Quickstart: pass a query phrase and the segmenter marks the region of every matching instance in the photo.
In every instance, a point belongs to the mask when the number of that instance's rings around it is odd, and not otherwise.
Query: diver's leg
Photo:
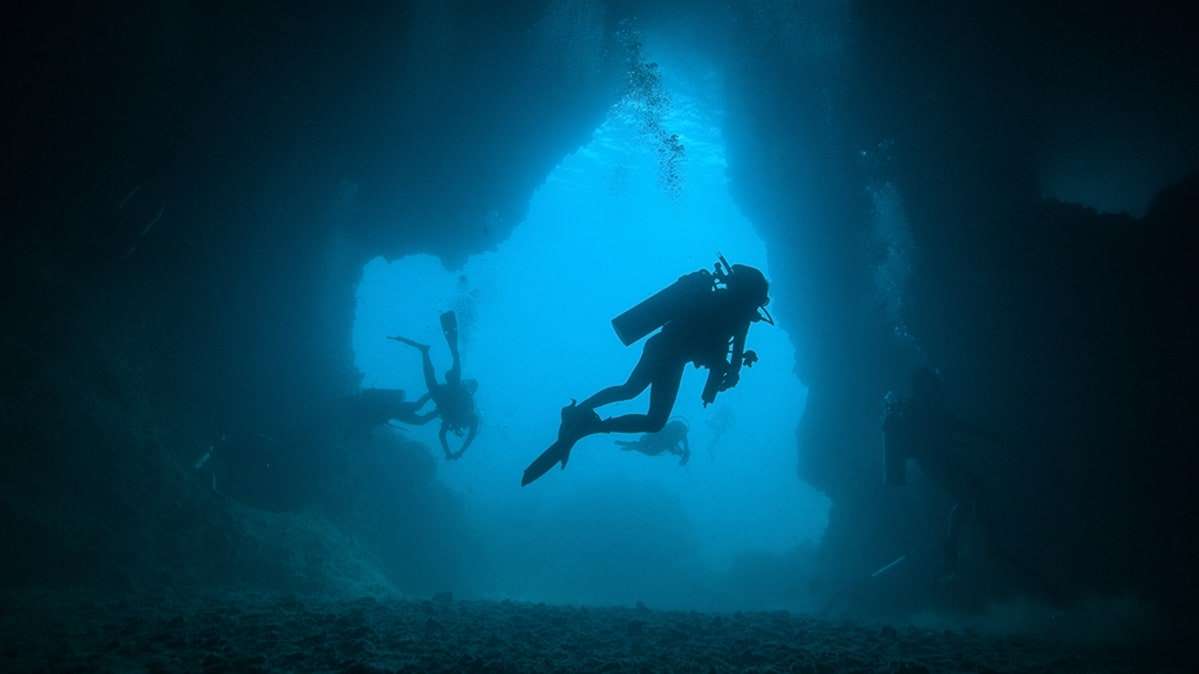
[[[660,362],[651,382],[651,393],[650,406],[647,414],[631,414],[605,419],[599,423],[595,432],[652,433],[662,430],[668,420],[676,399],[686,362]]]
[[[594,410],[595,407],[634,398],[651,385],[656,370],[661,369],[661,352],[652,338],[646,345],[640,359],[624,384],[603,389],[579,404],[573,402],[562,410],[559,432],[559,440],[572,444],[583,437],[599,432],[601,423],[599,417]]]
[[[458,342],[458,329],[456,317],[454,311],[447,311],[440,316],[442,330],[452,357],[452,365],[446,374],[447,383],[456,384],[461,378],[461,366]]]
[[[638,396],[650,385],[651,381],[647,376],[643,376],[635,370],[624,384],[604,388],[578,405],[589,410],[615,402],[630,400]]]
[[[661,342],[656,336],[647,342],[640,359],[625,384],[605,389],[592,396],[579,405],[574,402],[562,409],[558,440],[527,468],[522,479],[522,486],[536,479],[556,462],[565,467],[572,448],[577,441],[587,436],[604,431],[603,425],[593,407],[618,401],[631,399],[662,378],[661,372],[671,369],[662,367],[670,361],[665,360]],[[682,375],[683,363],[677,366],[678,373],[674,383],[675,394]],[[668,408],[658,429],[663,425],[669,413]]]
[[[422,368],[423,374],[427,388],[430,393],[436,390],[439,385],[437,381],[435,371],[430,355],[428,346],[421,351],[422,359]]]
[[[646,344],[641,357],[624,384],[604,388],[578,405],[582,408],[591,409],[615,402],[629,400],[638,396],[649,386],[653,380],[655,370],[660,369],[661,354],[652,340]]]

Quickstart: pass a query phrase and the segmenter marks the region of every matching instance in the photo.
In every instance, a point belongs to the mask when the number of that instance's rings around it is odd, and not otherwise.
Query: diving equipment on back
[[[629,346],[667,323],[685,317],[722,287],[752,303],[762,311],[768,300],[768,284],[763,274],[755,268],[740,264],[730,265],[724,257],[720,256],[712,271],[702,269],[682,276],[673,283],[613,319],[611,324],[624,345]],[[758,319],[774,324],[767,312],[763,318],[759,313]]]
[[[706,270],[699,270],[682,276],[670,285],[613,319],[612,324],[622,343],[629,346],[671,321],[676,319],[701,302],[715,290],[715,277]]]

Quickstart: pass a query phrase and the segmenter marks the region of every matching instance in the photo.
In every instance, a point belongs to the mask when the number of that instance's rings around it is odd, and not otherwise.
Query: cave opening
[[[806,389],[794,374],[794,346],[783,329],[760,325],[751,330],[749,344],[763,361],[743,374],[741,384],[704,409],[699,397],[706,371],[688,367],[673,414],[689,424],[692,458],[684,467],[668,456],[651,457],[618,451],[611,436],[594,436],[579,443],[565,472],[556,471],[528,489],[518,487],[522,468],[554,439],[560,406],[624,379],[640,355],[641,343],[623,348],[608,323],[612,317],[687,272],[711,266],[718,255],[771,272],[766,246],[733,202],[725,170],[720,77],[715,71],[677,68],[657,58],[669,104],[656,120],[684,150],[665,162],[662,146],[636,115],[616,107],[586,145],[564,158],[532,196],[525,219],[496,250],[473,256],[455,270],[429,254],[372,260],[362,269],[352,343],[363,387],[400,387],[415,397],[423,391],[418,352],[384,338],[398,334],[429,344],[440,377],[451,358],[439,329],[438,314],[453,308],[459,317],[464,375],[480,380],[477,402],[484,421],[478,440],[461,461],[440,463],[437,477],[461,496],[486,549],[484,592],[513,597],[576,601],[616,599],[615,587],[644,599],[652,586],[660,602],[688,605],[687,594],[752,556],[784,556],[815,545],[827,525],[829,499],[798,478],[795,430],[805,407]],[[400,430],[440,455],[436,424]],[[607,412],[641,410],[649,403],[647,394]],[[663,562],[655,573],[638,572],[654,559]]]

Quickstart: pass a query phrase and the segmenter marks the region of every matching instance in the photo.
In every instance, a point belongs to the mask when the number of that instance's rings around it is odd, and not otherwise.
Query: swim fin
[[[527,467],[522,476],[522,486],[529,484],[542,476],[556,464],[561,464],[564,469],[572,448],[577,441],[594,431],[599,422],[599,418],[592,408],[579,408],[573,399],[570,405],[562,409],[558,439]]]
[[[542,476],[560,462],[564,468],[570,449],[574,443],[565,444],[561,441],[556,441],[526,468],[522,476],[521,486],[526,486]]]

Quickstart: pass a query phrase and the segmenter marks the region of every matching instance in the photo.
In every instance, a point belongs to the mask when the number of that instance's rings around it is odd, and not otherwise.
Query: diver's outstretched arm
[[[453,458],[460,458],[472,444],[478,433],[479,425],[479,420],[478,416],[474,416],[471,421],[467,436],[463,444]]]
[[[439,431],[438,437],[444,453],[447,459],[452,460],[455,458],[448,445],[447,435],[449,429],[447,424],[443,421]]]
[[[733,348],[729,365],[725,372],[723,381],[720,390],[726,390],[735,386],[739,380],[739,372],[743,364],[746,340],[750,324],[747,322],[742,325],[734,336],[733,341]]]

